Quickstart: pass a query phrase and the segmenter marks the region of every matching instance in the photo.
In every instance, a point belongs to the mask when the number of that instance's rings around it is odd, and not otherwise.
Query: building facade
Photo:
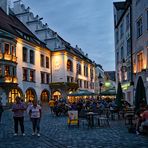
[[[77,46],[74,48],[66,41],[62,38],[55,32],[49,28],[47,24],[43,24],[39,16],[34,17],[34,13],[30,12],[30,8],[25,8],[25,6],[18,0],[14,2],[14,8],[10,9],[8,6],[7,0],[1,0],[0,5],[0,68],[0,95],[2,99],[3,104],[9,103],[13,103],[16,96],[21,96],[26,102],[30,100],[36,99],[41,101],[46,102],[51,98],[59,99],[60,98],[66,98],[68,93],[75,91],[79,88],[79,89],[88,90],[94,93],[95,89],[95,63],[89,59],[87,54],[86,54]]]
[[[127,0],[123,2],[115,2],[114,5],[114,21],[115,43],[115,52],[116,78],[117,82],[121,82],[125,94],[125,98],[129,103],[133,104],[135,96],[135,91],[137,84],[138,78],[141,76],[143,80],[146,92],[147,99],[148,97],[147,80],[148,58],[148,52],[147,50],[148,46],[147,41],[148,43],[148,34],[147,30],[148,22],[148,4],[147,0]],[[148,98],[147,101],[148,103]]]

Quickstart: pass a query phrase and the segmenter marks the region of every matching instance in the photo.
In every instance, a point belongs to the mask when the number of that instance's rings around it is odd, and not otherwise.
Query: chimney
[[[9,4],[8,0],[0,0],[0,6],[4,11],[8,16],[9,14]]]

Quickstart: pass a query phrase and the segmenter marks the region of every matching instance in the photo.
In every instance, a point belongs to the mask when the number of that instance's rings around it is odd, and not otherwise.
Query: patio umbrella
[[[134,101],[135,107],[136,112],[139,108],[140,110],[140,104],[146,104],[146,96],[144,84],[141,75],[138,79],[137,86],[136,87],[135,102]]]
[[[116,97],[115,102],[119,110],[120,109],[122,108],[123,94],[121,86],[121,83],[119,81],[118,85]]]

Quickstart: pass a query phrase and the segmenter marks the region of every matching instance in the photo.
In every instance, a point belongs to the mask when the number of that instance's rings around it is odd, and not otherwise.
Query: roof
[[[127,8],[124,6],[126,6],[126,2],[124,1],[122,2],[115,2],[113,3],[117,10],[123,9]]]
[[[30,42],[38,45],[43,47],[47,47],[45,45],[45,43],[44,43],[37,38],[25,25],[19,20],[11,10],[9,11],[9,15],[7,15],[0,7],[0,29],[1,29],[10,33],[14,35]]]

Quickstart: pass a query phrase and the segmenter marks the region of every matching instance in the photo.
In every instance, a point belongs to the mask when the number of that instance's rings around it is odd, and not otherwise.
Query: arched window
[[[14,103],[15,102],[15,98],[18,96],[21,97],[21,94],[19,90],[17,89],[12,89],[9,93],[9,98],[8,102],[10,103]]]
[[[28,102],[29,100],[34,101],[32,100],[36,99],[36,95],[34,90],[33,89],[29,89],[26,91],[25,98],[25,102]]]
[[[44,102],[48,102],[49,100],[49,94],[47,90],[43,90],[45,91],[42,91],[41,96],[41,101]]]
[[[52,96],[53,99],[57,100],[61,98],[61,92],[57,91],[55,91]]]
[[[71,60],[68,60],[67,63],[67,71],[71,71],[72,73],[73,69],[73,65]]]

